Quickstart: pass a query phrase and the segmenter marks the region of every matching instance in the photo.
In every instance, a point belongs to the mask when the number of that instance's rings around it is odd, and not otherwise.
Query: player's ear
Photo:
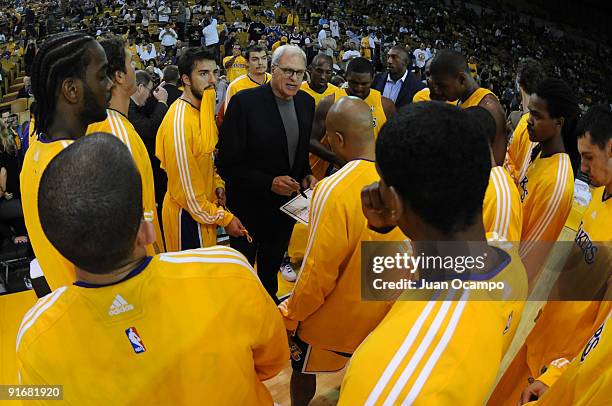
[[[153,244],[155,241],[155,233],[153,223],[149,221],[142,220],[139,227],[136,240],[136,247],[141,246],[143,247],[147,245]]]
[[[560,131],[562,131],[563,126],[565,121],[565,119],[564,117],[560,117],[556,119],[555,120],[555,125],[558,126]]]
[[[335,135],[338,139],[338,143],[343,149],[345,146],[345,144],[343,135],[339,132],[335,131],[337,132],[334,132]]]
[[[393,185],[389,189],[391,198],[390,205],[391,210],[392,218],[395,224],[398,224],[404,213],[404,208],[403,201],[397,190]]]

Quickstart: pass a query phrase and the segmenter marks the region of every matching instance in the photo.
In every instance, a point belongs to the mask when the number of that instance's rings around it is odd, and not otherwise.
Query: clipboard
[[[313,191],[312,189],[308,189],[304,191],[306,198],[299,194],[284,205],[279,209],[283,212],[302,224],[308,225],[309,211],[311,199]]]

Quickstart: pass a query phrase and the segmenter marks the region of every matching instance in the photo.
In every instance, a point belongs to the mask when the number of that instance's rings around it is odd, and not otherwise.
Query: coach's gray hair
[[[306,67],[307,61],[306,55],[301,48],[295,45],[290,44],[286,44],[279,47],[275,50],[272,56],[272,62],[271,60],[272,65],[277,65],[281,58],[286,54],[299,54],[303,59]]]

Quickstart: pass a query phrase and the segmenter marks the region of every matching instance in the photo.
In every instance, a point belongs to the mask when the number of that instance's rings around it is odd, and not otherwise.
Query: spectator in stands
[[[178,67],[175,65],[169,65],[164,68],[163,72],[163,76],[164,88],[168,94],[167,105],[170,106],[175,100],[179,98],[182,93],[182,91],[178,89],[179,75]]]
[[[0,237],[9,239],[12,244],[27,243],[28,239],[24,222],[20,196],[19,169],[17,154],[17,148],[13,132],[2,123],[0,125]]]
[[[218,23],[217,19],[207,14],[204,19],[202,23],[203,28],[202,31],[202,35],[201,44],[207,48],[212,51],[216,59],[215,59],[219,64],[219,34],[217,28]]]
[[[404,47],[400,46],[394,46],[389,51],[387,57],[387,71],[376,75],[372,83],[372,88],[381,92],[383,96],[393,100],[397,109],[411,103],[413,98],[414,94],[426,86],[416,78],[408,69],[410,61],[408,53]]]
[[[176,45],[178,39],[178,35],[172,27],[170,23],[166,23],[165,27],[161,31],[159,35],[159,40],[161,41],[161,45],[168,48],[174,48]]]
[[[155,190],[155,198],[157,205],[159,218],[161,218],[161,211],[163,200],[167,186],[167,179],[165,173],[160,167],[160,162],[155,155],[155,145],[156,135],[160,125],[168,109],[168,99],[169,95],[163,86],[156,87],[149,74],[145,71],[140,70],[136,72],[136,78],[137,90],[131,97],[128,114],[128,118],[142,139],[147,150],[152,165]]]
[[[427,53],[425,49],[425,44],[421,43],[420,47],[416,49],[413,53],[414,56],[416,61],[416,67],[418,68],[419,78],[422,77],[424,67],[426,62],[428,58]]]
[[[180,2],[177,12],[176,19],[176,27],[179,40],[184,41],[185,34],[185,30],[186,22],[189,21],[188,15],[190,12],[188,8],[186,8],[184,3]]]
[[[354,43],[350,41],[347,44],[347,49],[344,53],[342,59],[343,62],[348,62],[352,59],[356,57],[360,57],[360,53],[354,48],[356,48]]]
[[[303,45],[304,40],[303,36],[300,32],[298,27],[294,27],[293,31],[289,36],[289,42],[290,44],[302,47],[304,44]]]
[[[163,77],[163,74],[161,70],[157,65],[157,63],[156,59],[149,59],[147,63],[147,70],[151,69],[157,77],[159,79],[155,82],[159,83]]]
[[[141,52],[139,56],[141,60],[144,64],[147,64],[150,60],[154,60],[157,56],[157,52],[156,51],[155,46],[153,43],[149,42],[147,45],[142,48],[141,47]]]
[[[171,8],[162,0],[158,9],[158,20],[160,24],[166,24],[170,21]]]
[[[32,97],[31,86],[31,79],[28,75],[23,78],[23,84],[24,86],[20,89],[18,93],[17,98],[27,98]]]
[[[264,33],[266,28],[264,24],[263,23],[259,21],[254,21],[256,22],[251,23],[248,29],[249,36],[248,37],[248,41],[258,41]]]

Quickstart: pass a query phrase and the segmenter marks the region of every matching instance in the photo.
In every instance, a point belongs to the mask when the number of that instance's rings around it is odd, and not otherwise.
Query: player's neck
[[[461,99],[462,102],[465,102],[476,90],[480,88],[480,87],[477,82],[475,82],[472,78],[469,83],[467,87],[466,91],[464,95]]]
[[[265,72],[263,73],[262,74],[249,72],[248,75],[251,80],[259,84],[260,85],[264,84],[266,78],[266,74]]]
[[[195,108],[200,109],[201,103],[201,99],[197,99],[193,94],[188,86],[185,86],[183,93],[181,96],[181,98],[193,105]]]
[[[56,115],[51,123],[48,127],[48,131],[46,135],[50,140],[67,139],[75,140],[80,138],[85,135],[88,125],[78,120],[78,115],[73,112],[64,112],[58,109]]]
[[[315,85],[312,81],[308,83],[310,88],[311,89],[315,92],[320,94],[324,93],[328,86],[327,83],[324,87],[320,87],[317,85]]]
[[[109,108],[117,111],[127,117],[128,115],[130,97],[125,95],[121,90],[116,87],[117,90],[113,90],[112,98],[109,104]]]
[[[540,141],[541,149],[541,153],[540,158],[546,158],[558,153],[564,153],[565,149],[562,137],[560,135],[551,138],[551,139],[541,142]]]
[[[353,151],[351,151],[349,160],[365,160],[373,162],[375,161],[375,144],[372,143],[371,145],[368,145],[362,148],[357,148]]]
[[[140,265],[147,257],[143,255],[144,256],[139,256],[130,260],[118,268],[108,273],[100,274],[91,273],[78,268],[76,270],[76,277],[77,281],[83,282],[94,285],[109,285],[120,281],[126,277],[129,273]]]

